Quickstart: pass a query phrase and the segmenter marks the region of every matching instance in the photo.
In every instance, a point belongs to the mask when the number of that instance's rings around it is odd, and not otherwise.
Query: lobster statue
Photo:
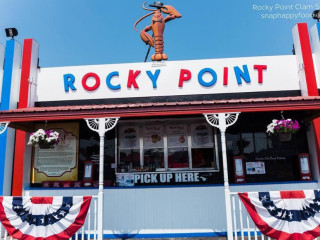
[[[163,53],[164,46],[163,48],[163,34],[166,22],[170,21],[176,18],[180,18],[181,14],[173,7],[168,5],[164,5],[160,2],[153,2],[155,3],[148,6],[152,7],[156,7],[156,9],[151,9],[145,8],[146,1],[142,6],[144,10],[153,11],[137,20],[134,26],[135,31],[137,31],[136,26],[139,22],[148,16],[153,15],[151,20],[151,24],[143,29],[140,33],[141,38],[149,47],[148,54],[151,46],[155,48],[155,54],[152,55],[151,60],[154,61],[168,60],[167,54]],[[153,38],[146,32],[150,31],[151,29],[153,33]],[[164,18],[161,13],[169,14]]]

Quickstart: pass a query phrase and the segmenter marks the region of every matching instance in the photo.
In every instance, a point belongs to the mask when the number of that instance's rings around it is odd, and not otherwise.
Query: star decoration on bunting
[[[282,217],[284,220],[286,216],[286,211],[284,211],[284,213]]]
[[[65,211],[61,210],[59,213],[59,215],[63,216],[67,213]]]
[[[261,202],[266,201],[267,201],[267,195],[263,196],[260,200]]]
[[[292,217],[293,215],[291,211],[288,215],[290,219],[291,221],[292,219]]]
[[[281,211],[279,212],[278,212],[277,216],[280,217],[281,217],[282,213],[282,211]]]
[[[275,209],[275,207],[270,205],[268,208],[270,211],[274,211]]]

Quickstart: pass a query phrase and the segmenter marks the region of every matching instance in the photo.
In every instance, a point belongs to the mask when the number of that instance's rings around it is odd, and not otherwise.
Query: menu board
[[[49,177],[55,177],[60,176],[67,172],[76,167],[77,163],[76,159],[77,155],[76,156],[77,148],[77,138],[70,133],[65,133],[65,138],[57,145],[52,149],[40,149],[37,145],[35,148],[35,153],[34,168],[43,173]],[[62,135],[60,130],[60,136]]]
[[[191,131],[192,145],[195,146],[212,146],[212,133],[211,128],[208,124],[202,123],[200,124],[192,124],[191,127]]]
[[[163,127],[160,125],[151,125],[149,126],[144,126],[143,129],[143,143],[144,148],[162,148],[163,146]]]
[[[243,163],[241,158],[236,158],[235,161],[235,167],[236,175],[238,176],[242,176],[244,175],[243,170]]]
[[[135,126],[132,126],[128,127],[120,127],[119,132],[119,138],[120,144],[119,142],[120,148],[129,148],[131,149],[140,147],[139,140],[139,127]]]
[[[301,173],[305,174],[309,173],[310,169],[309,171],[309,167],[308,158],[306,157],[300,157],[300,163],[301,169]]]
[[[167,135],[167,139],[168,147],[183,147],[188,146],[188,140],[187,135],[188,137],[187,130],[187,125],[183,124],[177,124],[173,125],[169,125],[166,127]]]
[[[92,170],[93,165],[92,162],[87,163],[83,164],[85,165],[84,170],[84,178],[87,179],[92,179],[92,172],[93,168]]]

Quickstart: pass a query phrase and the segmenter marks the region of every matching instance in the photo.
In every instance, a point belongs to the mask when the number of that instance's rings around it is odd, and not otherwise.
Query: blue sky
[[[115,1],[99,0],[0,0],[0,41],[3,45],[6,40],[4,28],[9,27],[16,27],[20,33],[16,39],[22,43],[24,38],[33,38],[40,43],[40,66],[44,67],[136,62],[143,61],[148,47],[141,40],[138,33],[134,31],[133,26],[136,20],[149,12],[141,8],[144,1],[136,0],[121,0]],[[298,22],[307,22],[310,28],[316,21],[305,16],[320,6],[320,2],[315,0],[205,0],[169,0],[162,3],[174,6],[182,15],[182,19],[177,19],[168,23],[164,32],[165,50],[170,60],[181,60],[237,57],[291,54],[292,46],[291,28]],[[138,31],[150,24],[151,16],[138,24]],[[283,14],[288,14],[295,19],[285,19]],[[257,10],[268,6],[268,10]]]

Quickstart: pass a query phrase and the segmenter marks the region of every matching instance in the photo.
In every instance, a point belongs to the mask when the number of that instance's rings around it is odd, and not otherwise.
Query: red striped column
[[[36,95],[37,75],[38,71],[37,66],[38,60],[39,44],[35,40],[31,39],[25,39],[24,41],[22,61],[21,72],[20,86],[19,101],[18,108],[24,108],[33,107],[36,100]],[[26,138],[26,131],[17,130],[16,133],[15,147],[14,162],[13,180],[12,187],[12,196],[21,196],[23,188],[24,176],[25,158],[30,160],[32,156],[26,156],[26,149],[25,149],[27,141]],[[26,177],[30,177],[28,172]],[[29,165],[27,169],[29,170]]]
[[[319,94],[317,85],[316,76],[311,47],[309,35],[308,27],[306,23],[299,23],[292,29],[295,50],[298,66],[298,71],[301,90],[301,96],[318,96]],[[319,172],[320,174],[320,118],[313,120],[313,124],[314,134],[316,142],[316,149],[318,164]]]
[[[294,44],[296,57],[297,57],[298,68],[299,78],[301,88],[301,92],[302,96],[319,96],[318,92],[316,79],[315,70],[314,66],[309,35],[308,27],[306,23],[299,23],[295,25],[292,31],[293,35]]]

